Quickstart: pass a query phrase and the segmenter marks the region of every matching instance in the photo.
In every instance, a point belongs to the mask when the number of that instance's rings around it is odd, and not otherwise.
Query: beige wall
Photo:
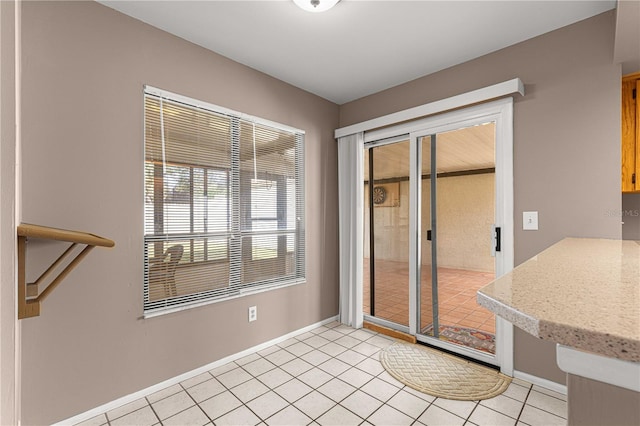
[[[565,236],[621,238],[620,218],[606,213],[621,208],[620,181],[620,66],[613,63],[615,11],[611,11],[440,72],[341,106],[340,125],[344,126],[518,77],[525,83],[526,97],[516,96],[514,107],[515,260],[517,265]],[[517,329],[515,337],[515,369],[563,383],[566,377],[555,365],[554,344],[540,341]],[[522,231],[522,211],[539,210],[540,231]]]
[[[616,5],[616,29],[614,55],[614,61],[617,63],[622,63],[622,75],[640,71],[640,3],[636,0],[619,0]]]
[[[374,240],[375,259],[403,262],[407,262],[409,255],[409,181],[404,181],[389,185],[390,188],[397,188],[397,195],[395,190],[389,191],[389,196],[398,201],[397,206],[381,207],[374,207]],[[370,257],[370,224],[368,183],[364,189],[364,245],[363,250],[365,259]]]
[[[16,152],[16,75],[15,70],[16,62],[15,35],[17,31],[15,23],[15,6],[13,2],[2,1],[0,5],[0,173],[0,425],[16,425],[19,418],[19,359],[17,355],[19,348],[19,329],[16,306],[16,272],[15,268],[16,226],[15,222]]]
[[[437,249],[438,267],[452,268],[486,272],[494,272],[495,258],[491,256],[491,227],[495,220],[494,212],[495,200],[494,196],[495,174],[480,174],[474,175],[439,178],[437,182],[437,218],[438,236]],[[428,180],[422,180],[422,207],[423,211],[422,232],[426,237],[426,231],[431,228],[430,221],[430,215],[423,212],[428,209],[431,193]],[[423,264],[431,264],[431,245],[423,240],[423,251],[422,260]]]
[[[23,7],[23,218],[24,222],[91,231],[115,240],[115,249],[95,249],[43,304],[41,317],[23,320],[22,352],[23,424],[50,424],[329,317],[338,314],[337,247],[337,153],[332,131],[338,126],[338,106],[92,2],[24,2]],[[307,283],[146,320],[142,318],[143,242],[143,84],[150,85],[306,130]],[[28,267],[31,275],[44,264],[52,246],[32,243]],[[247,323],[247,307],[258,306],[258,321]]]

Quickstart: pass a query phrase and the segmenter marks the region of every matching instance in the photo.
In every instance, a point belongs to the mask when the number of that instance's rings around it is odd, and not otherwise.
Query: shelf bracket
[[[17,227],[18,240],[17,245],[18,267],[18,318],[23,319],[40,315],[41,303],[80,262],[95,246],[112,247],[116,244],[111,240],[93,234],[29,224],[22,224]],[[26,247],[28,238],[36,238],[70,242],[71,244],[40,276],[34,283],[26,283]],[[86,245],[51,281],[41,293],[39,293],[39,286],[70,257],[78,244]]]

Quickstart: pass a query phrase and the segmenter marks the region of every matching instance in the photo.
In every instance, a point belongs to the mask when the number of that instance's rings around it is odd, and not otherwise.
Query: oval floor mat
[[[380,361],[388,373],[398,380],[410,387],[433,396],[450,399],[461,400],[480,400],[492,398],[504,392],[511,382],[511,378],[497,371],[421,345],[397,342],[380,351]]]

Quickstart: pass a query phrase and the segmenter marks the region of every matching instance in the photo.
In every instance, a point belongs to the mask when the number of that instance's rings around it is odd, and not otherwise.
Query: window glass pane
[[[270,259],[278,257],[278,237],[273,235],[258,235],[252,237],[252,260],[259,260]]]
[[[190,232],[197,233],[203,233],[207,231],[207,228],[205,220],[207,217],[207,210],[208,206],[207,199],[205,195],[205,170],[201,168],[192,168],[193,184],[192,190],[193,194],[192,210],[193,212],[193,226]]]
[[[278,202],[278,188],[276,182],[272,180],[260,179],[251,179],[251,215],[252,219],[273,219],[277,218]],[[276,223],[276,228],[266,228],[268,229],[277,229],[277,221]]]
[[[165,254],[158,256],[149,256],[148,282],[147,289],[149,303],[160,301],[166,299],[184,297],[213,290],[221,291],[228,288],[229,278],[229,271],[228,261],[209,263],[202,262],[196,263],[184,262],[189,255],[190,241],[167,241],[162,243],[167,249],[157,251]],[[147,245],[150,254],[153,250],[154,242]],[[195,242],[196,248],[199,243]]]
[[[207,250],[208,260],[217,260],[226,259],[228,255],[228,245],[227,238],[208,238],[207,243]]]
[[[154,194],[154,164],[150,162],[145,162],[145,187],[144,218],[145,216],[144,225],[144,231],[146,235],[154,233],[154,203],[155,199]]]
[[[286,236],[287,246],[287,251],[289,254],[295,251],[295,236],[292,234],[290,234]]]
[[[286,228],[290,230],[295,229],[296,225],[296,184],[294,179],[287,179],[286,182]]]
[[[200,262],[206,260],[205,255],[205,243],[204,239],[192,239],[189,243],[189,255],[188,262]]]
[[[156,300],[177,295],[175,276],[178,264],[183,261],[185,245],[173,241],[155,241],[147,244],[148,260],[149,267],[148,274],[148,290],[150,300]]]
[[[242,284],[248,284],[258,282],[273,282],[279,279],[292,278],[295,276],[295,260],[292,254],[283,253],[279,254],[277,248],[279,244],[286,244],[286,236],[265,235],[246,237],[242,239],[243,243],[243,247],[252,246],[252,259],[244,259],[243,264]]]
[[[227,232],[230,228],[230,218],[229,214],[230,202],[228,188],[228,171],[209,169],[207,171],[207,227],[208,232]]]
[[[186,167],[171,165],[165,165],[164,174],[164,227],[163,231],[165,234],[190,233],[190,227],[191,209],[190,200],[190,187],[191,183],[190,176],[190,169]]]

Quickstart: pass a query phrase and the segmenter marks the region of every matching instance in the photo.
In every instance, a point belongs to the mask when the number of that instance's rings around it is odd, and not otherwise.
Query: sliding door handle
[[[493,241],[491,253],[492,256],[495,257],[497,252],[501,252],[501,227],[498,227],[494,225],[492,225],[492,239]]]
[[[432,230],[427,230],[427,235],[426,239],[429,241],[432,241]]]

